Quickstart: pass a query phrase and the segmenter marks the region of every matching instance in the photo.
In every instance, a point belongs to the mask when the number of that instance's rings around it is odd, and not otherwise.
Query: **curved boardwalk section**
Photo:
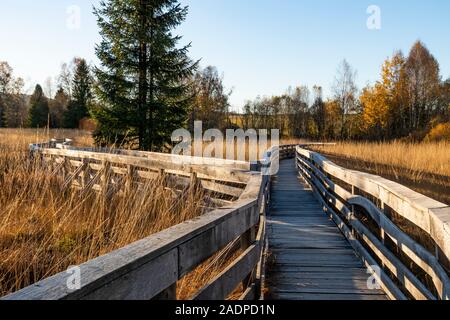
[[[372,300],[387,299],[386,295],[380,290],[369,290],[366,282],[370,276],[348,242],[333,221],[329,219],[310,189],[301,181],[296,170],[294,160],[281,161],[279,174],[272,181],[272,201],[268,225],[269,243],[272,263],[269,267],[267,276],[268,296],[273,299],[300,300]]]

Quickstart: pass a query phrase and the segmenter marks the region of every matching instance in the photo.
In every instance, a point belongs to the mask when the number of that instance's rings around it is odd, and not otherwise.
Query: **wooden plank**
[[[318,228],[306,226],[300,226],[296,227],[292,226],[272,226],[270,230],[276,234],[287,234],[301,237],[305,235],[312,235],[316,237],[322,236],[333,236],[333,235],[337,236],[342,237],[342,235],[339,231],[335,229],[323,228]]]
[[[445,299],[450,292],[450,282],[446,272],[440,264],[437,258],[402,231],[377,208],[369,200],[357,196],[349,199],[349,203],[363,207],[391,240],[398,245],[399,249],[402,251],[420,267],[430,275],[441,299]]]
[[[105,148],[83,148],[67,147],[63,150],[70,150],[88,153],[102,153],[127,156],[138,157],[146,159],[154,159],[160,161],[172,162],[176,162],[180,164],[188,164],[207,165],[212,166],[233,168],[236,169],[249,170],[249,163],[247,162],[224,159],[203,157],[195,157],[180,155],[176,155],[164,153],[158,153],[142,151],[130,150],[117,149]]]
[[[340,235],[332,235],[322,236],[319,238],[313,238],[311,234],[302,236],[288,234],[278,233],[274,233],[269,231],[270,238],[276,240],[293,240],[304,241],[313,239],[317,239],[319,241],[333,241],[342,240],[342,236]]]
[[[249,205],[243,206],[228,216],[227,219],[199,235],[184,243],[179,246],[179,255],[180,259],[179,268],[179,273],[180,277],[186,274],[199,264],[216,252],[223,248],[229,243],[241,235],[251,227],[257,224],[259,220],[259,214],[256,209],[255,202],[251,202]]]
[[[292,299],[309,299],[326,300],[331,297],[335,299],[343,298],[362,299],[369,297],[386,299],[384,293],[378,290],[372,291],[367,288],[367,281],[371,276],[363,266],[362,262],[355,254],[353,249],[335,224],[322,209],[323,205],[318,202],[311,189],[301,184],[301,180],[296,177],[295,163],[292,161],[283,163],[281,170],[272,188],[272,195],[271,216],[268,220],[268,228],[269,241],[273,263],[268,273],[267,282],[270,293],[269,297]],[[340,294],[329,294],[335,292]]]
[[[351,231],[348,227],[342,220],[333,210],[321,197],[319,191],[312,185],[317,198],[326,208],[328,212],[332,217],[335,222],[341,230],[354,249],[358,253],[360,257],[363,261],[367,268],[373,268],[373,266],[378,266],[377,262],[369,253],[354,237]],[[388,294],[390,298],[394,299],[403,300],[407,300],[407,298],[391,279],[387,276],[385,272],[380,268],[380,274],[374,273],[373,272],[373,276],[382,287],[384,291]]]
[[[175,283],[178,279],[177,260],[178,262],[177,250],[175,249],[131,271],[84,295],[81,299],[86,300],[147,300],[152,298],[160,292]],[[85,273],[90,272],[95,274],[98,270],[92,269],[81,273],[82,282],[85,277],[91,277]],[[158,279],[150,276],[154,274],[158,274]]]
[[[359,274],[359,275],[363,274],[367,274],[367,269],[359,267],[351,267],[343,269],[338,269],[333,267],[323,266],[305,266],[291,265],[279,266],[276,264],[271,268],[274,272],[279,268],[288,274],[294,273],[298,274],[315,273],[328,274],[337,273],[351,275]]]
[[[325,172],[366,192],[379,199],[403,217],[422,229],[429,234],[431,238],[435,241],[448,259],[450,259],[450,218],[450,207],[444,204],[413,191],[401,185],[378,176],[347,169],[338,166],[319,154],[301,148],[297,148],[297,152],[306,158],[318,163]],[[441,215],[434,213],[440,210],[444,211]]]
[[[275,298],[283,300],[301,300],[305,301],[316,300],[341,300],[339,301],[346,300],[352,301],[367,300],[387,300],[386,295],[375,295],[353,294],[325,294],[303,293],[279,292],[274,295]]]
[[[250,247],[238,258],[229,266],[195,295],[194,300],[223,300],[235,289],[245,276],[251,272],[255,267],[260,257],[259,255],[260,251],[260,245],[259,243]]]
[[[106,255],[90,261],[81,266],[82,270],[87,270],[83,275],[83,285],[80,290],[73,292],[67,289],[66,282],[68,275],[64,272],[23,289],[3,299],[17,300],[31,299],[35,300],[46,299],[79,299],[100,288],[106,287],[111,282],[122,277],[126,278],[128,273],[174,250],[177,252],[177,258],[181,263],[169,264],[177,267],[177,273],[178,278],[187,271],[195,267],[196,261],[204,260],[211,251],[201,251],[194,256],[197,251],[196,245],[200,245],[199,238],[205,242],[212,243],[217,240],[223,241],[223,246],[227,240],[232,241],[238,232],[229,228],[236,223],[232,220],[238,221],[244,228],[248,229],[245,223],[253,223],[253,217],[248,215],[248,210],[256,205],[256,200],[247,200],[234,203],[236,207],[229,209],[220,209],[206,214],[201,217],[170,228]],[[153,280],[153,285],[159,289],[159,279],[165,279],[158,272],[148,273],[149,281]],[[218,238],[205,240],[200,236],[212,230],[217,230],[212,234],[220,234]],[[183,254],[179,256],[179,247],[183,247]],[[193,250],[186,250],[189,246]],[[189,257],[191,254],[195,258]],[[184,257],[189,260],[184,261]]]
[[[338,280],[354,281],[358,280],[367,283],[370,275],[359,272],[354,273],[344,272],[338,273],[333,270],[330,272],[300,272],[302,273],[294,272],[289,272],[277,273],[275,272],[271,279],[276,283],[281,283],[284,281],[292,282],[296,282],[304,280],[308,281],[317,282],[314,280],[326,281]]]
[[[290,278],[286,279],[274,278],[276,282],[273,288],[273,292],[296,292],[300,293],[304,292],[313,293],[328,293],[361,294],[382,294],[382,291],[375,289],[369,289],[367,280],[345,279],[327,279],[323,280],[319,279],[294,279]]]
[[[331,241],[333,242],[325,241],[310,241],[306,240],[300,241],[292,240],[294,241],[279,240],[271,239],[271,247],[273,251],[280,248],[288,248],[292,249],[303,248],[344,248],[351,249],[351,246],[347,242],[343,241]]]
[[[149,169],[164,169],[170,172],[171,170],[177,172],[197,172],[201,179],[221,180],[225,181],[247,183],[248,181],[248,173],[241,170],[226,167],[201,165],[181,163],[181,164],[174,161],[166,161],[123,155],[103,153],[89,152],[70,150],[45,149],[40,152],[45,155],[64,156],[72,158],[97,160],[101,162],[105,161],[116,164],[125,165],[131,165],[142,168]]]
[[[362,225],[355,227],[363,232],[363,239],[382,262],[396,277],[412,295],[416,300],[436,300],[433,295],[410,270],[408,270],[398,258],[383,246],[383,244],[379,241],[366,229],[365,231]]]
[[[381,260],[384,266],[387,266],[390,270],[412,295],[417,299],[434,299],[434,297],[430,292],[402,263],[395,255],[385,248],[383,244],[370,233],[370,231],[354,218],[349,209],[336,197],[327,191],[318,179],[311,175],[310,178],[321,194],[328,201],[340,210],[355,230],[359,232],[371,249]],[[402,236],[404,240],[410,240],[389,220],[372,204],[367,200],[361,197],[350,197],[349,201],[367,208],[374,219],[384,231],[389,230],[390,234],[394,234],[398,236]],[[420,250],[420,245],[416,247]]]
[[[210,181],[201,181],[201,186],[207,190],[222,194],[229,195],[234,197],[239,198],[242,193],[243,193],[244,189],[229,186],[222,184],[217,183]]]
[[[314,249],[308,248],[301,248],[297,249],[279,249],[273,250],[273,253],[277,253],[279,255],[288,255],[286,256],[292,255],[298,257],[304,256],[313,257],[323,257],[327,258],[330,256],[349,256],[358,259],[356,255],[352,250],[348,250],[344,248],[339,249],[337,248],[321,248],[323,249],[315,248]]]
[[[244,301],[246,301],[257,300],[256,293],[256,288],[255,284],[252,284],[246,289],[239,299],[239,300]]]

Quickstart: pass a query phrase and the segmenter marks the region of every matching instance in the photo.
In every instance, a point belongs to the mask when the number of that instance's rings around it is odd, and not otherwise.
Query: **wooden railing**
[[[6,300],[105,299],[176,299],[176,283],[203,262],[236,240],[240,241],[242,254],[225,268],[221,273],[196,293],[193,299],[224,299],[242,283],[245,287],[241,299],[261,299],[264,280],[266,241],[266,215],[270,198],[270,176],[261,173],[271,170],[280,159],[294,155],[296,146],[286,146],[270,149],[259,164],[213,159],[203,159],[165,155],[143,152],[100,149],[75,149],[66,143],[54,142],[29,146],[32,156],[46,165],[52,165],[54,173],[65,176],[66,185],[84,190],[91,189],[106,192],[112,188],[121,189],[143,180],[152,179],[163,174],[182,184],[198,179],[204,188],[219,196],[222,206],[196,219],[177,225],[113,252],[80,265],[81,287],[73,291],[67,284],[71,274],[64,272],[55,275],[5,297]],[[228,201],[222,201],[224,195],[230,197]],[[258,168],[262,171],[252,171]]]
[[[172,188],[183,187],[192,182],[199,182],[221,206],[196,219],[175,226],[106,255],[80,265],[81,289],[71,290],[67,284],[70,274],[63,272],[5,297],[7,299],[176,299],[176,282],[230,244],[239,241],[242,253],[214,278],[194,295],[194,299],[225,299],[241,282],[244,288],[241,299],[259,299],[263,297],[264,279],[267,252],[266,217],[270,201],[270,176],[276,174],[278,161],[295,156],[299,172],[312,187],[317,197],[386,292],[393,299],[449,299],[450,287],[447,268],[450,255],[450,208],[381,177],[341,168],[319,154],[295,145],[287,145],[269,149],[259,163],[251,164],[244,162],[176,156],[144,152],[106,149],[78,149],[61,140],[43,144],[32,145],[30,149],[33,157],[47,166],[52,166],[53,172],[64,176],[67,186],[87,190],[92,189],[102,192],[115,191],[162,176],[173,182],[167,184]],[[398,217],[420,230],[427,238],[424,244],[404,229]]]
[[[336,165],[319,154],[301,147],[296,147],[296,161],[299,172],[309,183],[325,209],[337,224],[368,267],[374,271],[378,267],[379,272],[375,272],[379,282],[388,295],[393,299],[450,299],[450,285],[447,268],[450,255],[450,207],[415,192],[401,185],[377,176],[346,169]],[[408,230],[414,230],[418,235],[409,234]],[[426,239],[420,242],[420,238]]]

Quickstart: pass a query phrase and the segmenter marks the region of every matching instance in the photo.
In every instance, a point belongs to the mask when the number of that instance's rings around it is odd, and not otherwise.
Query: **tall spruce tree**
[[[75,61],[75,69],[71,88],[72,98],[67,107],[67,109],[64,115],[64,126],[67,128],[78,128],[80,120],[88,116],[89,114],[88,109],[88,105],[92,97],[92,78],[90,73],[90,69],[85,59],[76,58]]]
[[[49,123],[49,107],[48,100],[44,95],[42,87],[38,84],[35,88],[34,92],[30,99],[30,104],[31,106],[29,111],[28,120],[28,126],[33,128],[38,127],[46,127]]]
[[[172,131],[185,125],[189,105],[191,101],[189,94],[189,85],[185,79],[191,76],[197,65],[187,55],[190,44],[180,48],[176,47],[181,38],[172,34],[173,29],[183,21],[187,14],[187,7],[181,7],[177,0],[109,0],[103,2],[93,11],[97,17],[102,41],[95,49],[102,66],[95,70],[97,80],[96,91],[100,104],[92,112],[98,123],[98,128],[95,134],[96,141],[101,144],[116,142],[127,143],[132,146],[136,146],[143,150],[161,150],[169,140]]]

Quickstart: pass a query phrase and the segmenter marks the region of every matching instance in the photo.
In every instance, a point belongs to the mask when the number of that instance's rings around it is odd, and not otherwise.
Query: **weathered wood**
[[[271,215],[268,221],[269,246],[274,263],[271,267],[266,281],[269,289],[269,296],[277,298],[289,291],[292,295],[285,298],[301,297],[308,283],[316,283],[313,287],[314,296],[309,297],[319,300],[328,298],[330,291],[340,289],[342,294],[352,293],[352,298],[356,299],[368,292],[385,297],[381,290],[369,291],[367,287],[361,288],[370,276],[348,242],[334,223],[330,221],[313,195],[312,190],[303,185],[297,176],[297,172],[294,161],[281,163],[279,175],[272,181],[272,196]],[[316,273],[323,278],[333,272],[338,272],[341,277],[334,281],[334,287],[324,281],[318,284]],[[298,285],[297,278],[291,278],[292,275],[304,276],[301,281],[302,285]],[[361,276],[366,281],[362,281]]]
[[[362,300],[371,300],[369,301],[378,300],[387,300],[386,296],[382,294],[374,295],[375,294],[370,295],[362,294],[347,294],[339,293],[335,294],[329,293],[324,293],[320,294],[314,293],[300,293],[284,292],[280,292],[276,294],[275,293],[274,298],[278,299],[287,300],[300,300],[304,301],[319,300],[336,300],[340,301],[345,300],[355,301]]]
[[[131,150],[104,148],[77,148],[66,145],[64,147],[55,149],[68,150],[96,154],[100,153],[118,155],[137,157],[148,159],[152,159],[160,161],[166,161],[175,162],[181,164],[191,164],[212,166],[234,168],[232,169],[249,170],[251,165],[247,162],[224,159],[203,157],[196,157],[179,155]],[[30,150],[35,151],[42,151],[42,149],[54,148],[54,145],[47,143],[42,144],[36,144],[30,145]]]
[[[255,207],[257,200],[242,200],[234,204],[234,208],[216,210],[194,220],[175,226],[109,254],[86,263],[81,266],[82,285],[81,289],[73,292],[66,288],[67,273],[62,273],[23,289],[4,298],[13,300],[32,299],[103,299],[109,297],[113,299],[149,299],[156,295],[170,286],[202,261],[232,241],[251,226],[257,224],[259,216]],[[147,280],[143,282],[139,279],[145,275]],[[204,249],[199,250],[201,244],[206,244]],[[147,269],[141,266],[152,266]],[[255,261],[252,268],[257,265]],[[144,284],[147,289],[143,290]]]
[[[241,250],[245,251],[246,250],[256,241],[256,225],[252,227],[242,235],[241,234],[240,242]],[[254,281],[255,276],[256,278],[256,273],[253,269],[242,281],[242,285],[245,291]],[[260,251],[260,257],[262,253]],[[259,216],[259,211],[258,214]]]
[[[193,164],[187,160],[187,162],[155,160],[150,158],[144,158],[125,155],[101,153],[90,152],[74,150],[42,149],[40,152],[44,155],[64,156],[66,157],[80,159],[89,159],[102,162],[105,161],[116,164],[125,165],[133,165],[137,167],[149,169],[162,168],[169,171],[182,172],[196,172],[201,179],[215,179],[232,182],[247,183],[248,175],[247,173],[241,170],[232,168],[217,166]]]
[[[358,205],[364,208],[382,229],[387,237],[397,245],[402,252],[403,252],[428,274],[430,275],[441,299],[445,299],[448,295],[450,290],[450,283],[446,272],[440,264],[437,258],[403,232],[390,220],[372,203],[367,199],[360,197],[353,197],[348,200],[350,204]]]
[[[409,271],[397,257],[384,247],[383,243],[378,240],[374,235],[358,221],[353,221],[352,226],[358,230],[361,235],[362,233],[362,238],[382,262],[385,267],[389,269],[410,293],[416,300],[435,300],[435,298],[431,292],[424,286],[410,270]]]
[[[238,199],[244,190],[244,189],[233,187],[227,185],[214,182],[210,181],[206,181],[202,180],[201,183],[202,187],[207,190],[210,191],[235,197]]]
[[[323,187],[318,183],[314,184],[313,180],[309,180],[311,186],[319,202],[321,202],[328,213],[332,218],[349,242],[353,248],[359,255],[368,269],[372,270],[373,267],[378,265],[374,258],[369,253],[356,239],[351,231],[341,218],[337,215],[326,201],[322,197],[321,192],[324,192]],[[380,269],[380,273],[378,274],[372,271],[374,277],[391,299],[406,300],[406,296],[401,292],[390,278],[386,275],[384,271]],[[315,177],[309,175],[306,170],[300,170],[300,172],[304,178],[308,181],[308,179],[315,179]]]
[[[237,204],[238,208],[233,210],[225,209],[217,210],[225,212],[227,219],[217,219],[214,226],[180,245],[179,248],[179,256],[180,258],[179,271],[180,277],[184,275],[213,254],[223,248],[229,243],[234,240],[246,231],[252,226],[258,223],[259,217],[255,207],[255,201]],[[186,222],[189,224],[194,222]]]
[[[304,149],[297,148],[297,164],[300,171],[312,184],[322,198],[327,199],[328,205],[337,207],[344,215],[353,228],[350,232],[358,231],[376,256],[381,259],[383,266],[391,270],[410,293],[418,299],[434,299],[433,295],[427,289],[389,250],[385,249],[384,244],[369,232],[367,228],[354,219],[354,215],[336,195],[348,202],[351,207],[358,206],[363,207],[380,228],[382,240],[387,236],[397,245],[399,249],[430,275],[441,299],[448,299],[449,285],[448,275],[439,263],[438,259],[404,233],[390,220],[385,216],[384,212],[367,199],[360,196],[355,196],[350,193],[330,180],[324,173],[329,174],[351,185],[353,190],[357,188],[374,196],[380,200],[382,207],[386,203],[398,213],[414,223],[426,231],[429,223],[422,218],[427,216],[427,212],[419,211],[420,206],[415,206],[416,202],[435,206],[439,206],[433,199],[426,200],[424,196],[410,192],[402,186],[376,176],[350,170],[337,166],[320,155]],[[443,227],[440,223],[449,219],[445,208],[441,208],[444,213],[434,224],[438,223],[438,229]],[[441,229],[434,234],[444,235]],[[432,231],[428,233],[433,237]],[[412,214],[410,210],[416,210]],[[411,209],[413,203],[415,208]],[[429,214],[429,219],[433,219]]]
[[[335,164],[318,154],[298,147],[297,152],[304,157],[311,160],[316,164],[320,166],[323,171],[364,191],[377,198],[387,205],[399,214],[427,232],[433,240],[437,243],[448,259],[450,259],[450,208],[446,205],[411,190],[403,186],[383,178],[377,176],[343,168]],[[440,215],[435,213],[440,211]]]
[[[243,301],[246,300],[248,301],[253,300],[257,300],[257,296],[256,295],[258,291],[257,292],[256,286],[257,285],[253,284],[246,289],[239,299],[239,300]]]
[[[72,185],[73,181],[78,178],[78,176],[87,168],[87,164],[83,164],[74,171],[65,181],[63,187],[63,189],[65,189]]]
[[[353,213],[340,199],[350,202],[354,197],[346,190],[328,178],[328,173],[370,194],[374,193],[387,205],[395,204],[397,193],[387,194],[375,189],[380,181],[363,174],[356,179],[357,174],[331,164],[321,156],[292,145],[271,147],[260,164],[261,173],[247,171],[255,167],[245,163],[186,157],[120,150],[76,149],[61,144],[61,150],[53,149],[56,142],[32,147],[33,152],[40,152],[45,156],[68,159],[78,168],[89,161],[89,168],[98,172],[85,183],[84,188],[98,188],[106,192],[108,187],[116,187],[124,182],[127,188],[137,179],[153,179],[159,177],[162,169],[167,179],[177,178],[179,185],[201,184],[205,189],[240,199],[234,203],[222,202],[225,206],[196,219],[178,225],[82,265],[83,284],[80,290],[69,292],[63,288],[64,274],[57,275],[7,297],[9,299],[27,298],[36,299],[48,297],[52,299],[103,299],[108,295],[109,299],[174,299],[176,292],[176,282],[206,259],[240,237],[245,252],[196,295],[200,299],[223,299],[244,280],[244,293],[241,298],[257,298],[261,294],[264,284],[275,280],[273,293],[279,297],[314,299],[340,298],[345,299],[386,299],[381,290],[372,291],[364,287],[365,271],[363,264],[370,270],[377,262],[353,235],[355,229],[391,270],[399,263],[362,224],[354,219]],[[396,236],[395,226],[379,218],[382,230],[398,244],[407,255],[417,251],[407,238]],[[271,179],[266,175],[277,171],[277,161],[293,157],[302,174],[311,184],[313,190],[301,185],[296,177],[297,169],[288,162],[280,163],[280,173],[273,180],[272,196],[270,192]],[[404,285],[416,295],[420,292],[424,297],[431,298],[406,268],[396,273],[404,279]],[[403,299],[404,296],[383,271],[378,275],[374,275],[391,297]],[[439,279],[442,270],[436,267],[436,260],[420,253],[412,260],[430,268],[424,270]],[[440,231],[443,227],[440,223],[448,217],[445,208],[431,208],[436,219],[425,226]],[[265,278],[265,258],[269,244],[277,262],[269,274],[269,282]],[[161,277],[157,270],[163,265],[171,266],[167,277]],[[342,211],[350,227],[333,211],[334,206]],[[348,240],[340,233],[322,210],[324,208]],[[270,208],[273,215],[266,224],[264,216]],[[441,281],[441,294],[446,295],[446,281]],[[361,256],[362,262],[353,253],[352,247]],[[314,192],[321,205],[310,195]],[[418,219],[413,214],[408,219]],[[256,225],[259,232],[255,238]],[[363,184],[369,191],[362,189]]]
[[[207,285],[195,295],[194,300],[223,300],[235,289],[245,276],[251,272],[259,260],[260,244],[258,243],[248,248],[244,253],[229,266]]]

